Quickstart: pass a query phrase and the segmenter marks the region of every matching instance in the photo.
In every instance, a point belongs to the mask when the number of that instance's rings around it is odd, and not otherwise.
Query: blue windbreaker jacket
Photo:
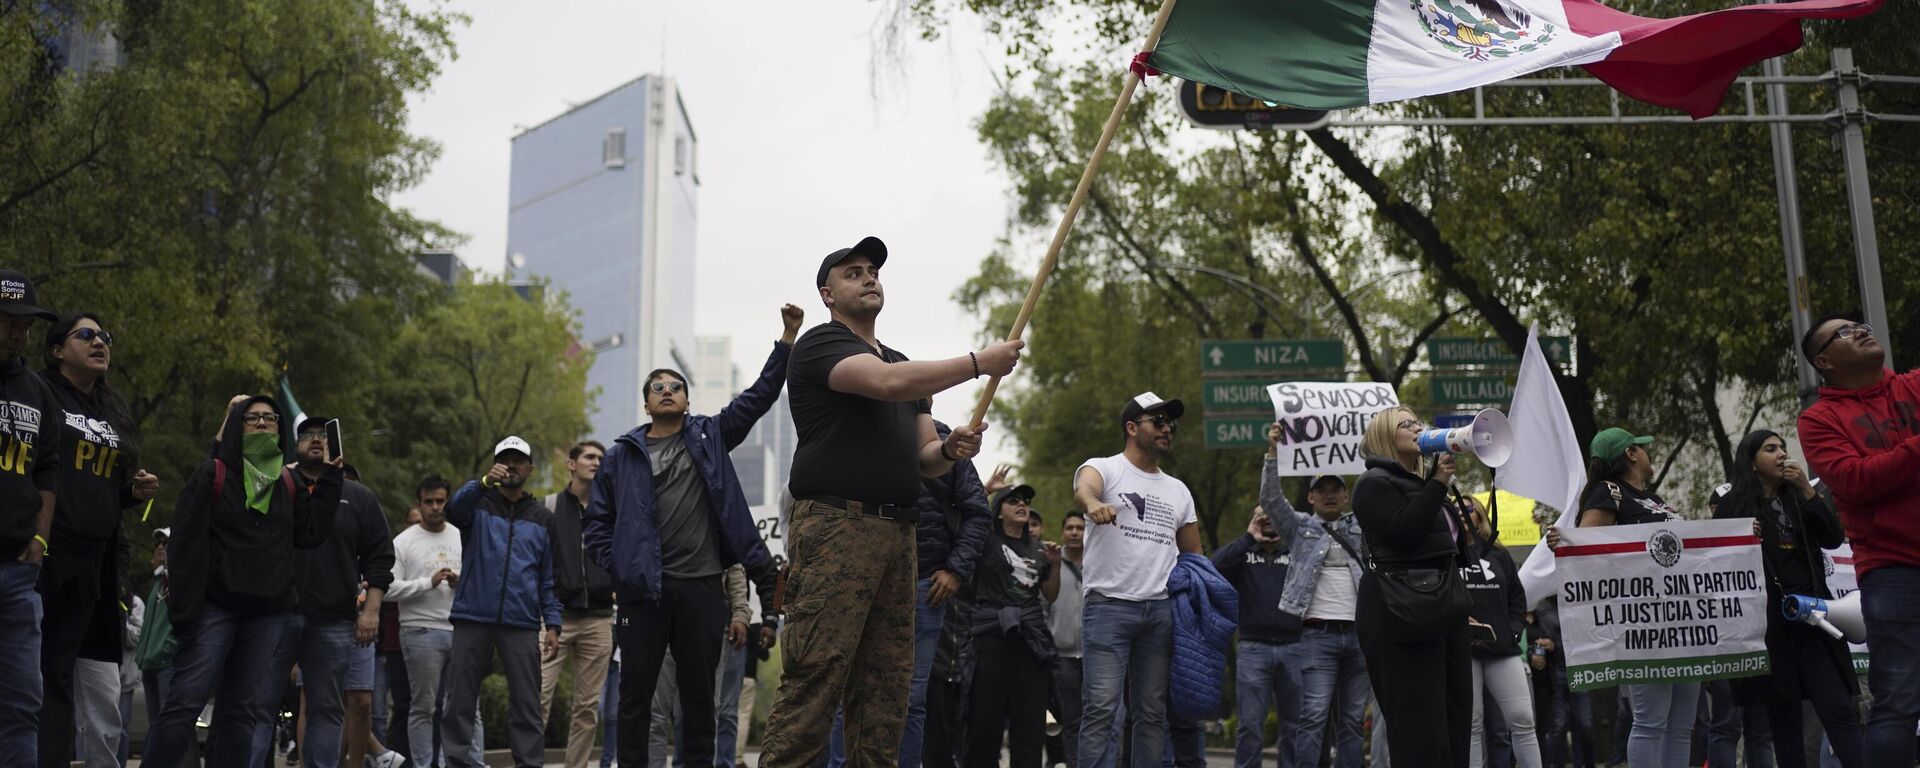
[[[721,565],[743,564],[760,597],[764,616],[774,616],[775,572],[772,559],[753,520],[729,452],[745,440],[754,424],[772,407],[785,381],[791,345],[777,342],[757,380],[715,416],[689,415],[683,427],[689,457],[705,481],[720,534]],[[588,556],[611,574],[620,601],[658,601],[661,587],[661,543],[654,505],[653,473],[644,442],[651,424],[643,424],[618,438],[608,452],[595,479],[583,531]]]
[[[509,502],[498,489],[485,489],[477,479],[466,483],[452,497],[447,508],[448,520],[460,530],[463,548],[461,573],[450,615],[451,620],[539,629],[543,625],[558,629],[562,622],[561,605],[554,590],[550,533],[551,513],[535,496],[529,495]]]

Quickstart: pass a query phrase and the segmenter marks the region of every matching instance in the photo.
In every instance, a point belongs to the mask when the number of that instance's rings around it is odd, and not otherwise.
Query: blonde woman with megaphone
[[[1811,702],[1839,762],[1846,768],[1865,765],[1860,721],[1853,701],[1859,690],[1847,645],[1813,625],[1787,619],[1780,609],[1786,594],[1835,599],[1827,587],[1821,550],[1838,547],[1846,539],[1833,507],[1819,493],[1803,468],[1788,455],[1783,438],[1770,430],[1749,432],[1734,451],[1734,476],[1716,492],[1711,502],[1715,519],[1752,518],[1758,521],[1769,602],[1766,639],[1771,669],[1769,675],[1730,681],[1735,696],[1741,704],[1767,707],[1779,768],[1804,768],[1802,700]]]

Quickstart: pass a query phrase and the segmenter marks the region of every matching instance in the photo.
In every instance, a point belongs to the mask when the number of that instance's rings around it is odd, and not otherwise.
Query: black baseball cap
[[[1121,423],[1134,421],[1146,413],[1153,411],[1164,411],[1169,418],[1178,419],[1184,415],[1184,404],[1180,399],[1163,400],[1150,391],[1141,393],[1128,401],[1121,413]]]
[[[1011,499],[1018,498],[1030,503],[1036,495],[1035,489],[1027,485],[1017,485],[998,492],[992,501],[991,508],[993,512],[997,514],[1004,503]]]
[[[51,322],[59,320],[54,312],[38,307],[37,292],[30,279],[23,273],[13,270],[0,270],[0,312],[16,316],[29,316]]]
[[[319,430],[324,429],[326,423],[332,420],[330,417],[309,415],[301,420],[295,430],[296,436],[311,430]]]
[[[888,257],[887,247],[878,237],[867,236],[850,248],[844,248],[834,251],[826,256],[818,270],[816,278],[816,287],[825,287],[828,272],[839,263],[853,256],[866,256],[876,268],[883,266]]]

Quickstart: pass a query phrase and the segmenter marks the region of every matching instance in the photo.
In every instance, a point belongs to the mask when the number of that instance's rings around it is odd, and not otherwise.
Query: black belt
[[[1308,619],[1303,622],[1303,627],[1310,629],[1319,629],[1332,632],[1351,632],[1356,624],[1351,620],[1336,620]]]
[[[913,508],[897,504],[854,501],[835,496],[817,495],[801,500],[856,514],[870,515],[886,520],[915,521],[917,517]]]

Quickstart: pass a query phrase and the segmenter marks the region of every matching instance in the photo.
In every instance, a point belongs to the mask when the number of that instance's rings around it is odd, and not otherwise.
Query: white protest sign
[[[778,507],[773,505],[750,506],[750,513],[762,540],[766,545],[777,566],[783,566],[786,561],[786,549],[785,544],[786,532],[785,523]]]
[[[778,505],[755,505],[748,508],[761,538],[769,551],[776,569],[785,567],[786,561],[786,529],[785,522]],[[749,600],[752,623],[759,623],[761,619],[761,604],[757,597]]]
[[[1843,543],[1840,547],[1822,553],[1827,583],[1835,599],[1842,598],[1858,590],[1857,575],[1850,543]],[[1868,646],[1864,643],[1848,643],[1855,672],[1866,672],[1869,666]]]
[[[1569,686],[1576,691],[1626,684],[1672,683],[1760,675],[1770,671],[1765,639],[1768,604],[1759,540],[1753,533],[1751,519],[1668,522],[1562,530],[1563,545],[1554,550]]]
[[[1361,451],[1362,436],[1370,418],[1381,410],[1399,405],[1396,393],[1390,385],[1382,383],[1282,382],[1266,388],[1275,408],[1275,417],[1282,427],[1276,461],[1279,476],[1304,476],[1322,474],[1354,475],[1366,470]]]

